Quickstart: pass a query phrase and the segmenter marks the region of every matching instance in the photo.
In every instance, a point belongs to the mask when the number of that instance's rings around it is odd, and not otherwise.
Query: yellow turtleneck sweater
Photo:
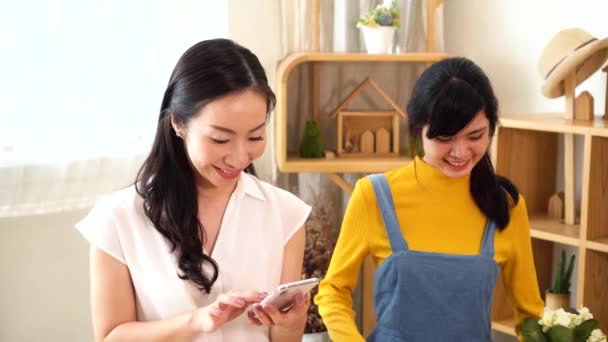
[[[469,189],[470,177],[450,178],[418,158],[406,167],[385,173],[391,189],[397,218],[410,250],[456,254],[478,254],[487,220],[475,203]],[[327,274],[321,283],[315,302],[333,341],[364,341],[354,322],[355,313],[352,308],[352,293],[356,286],[360,268],[365,257],[370,254],[378,267],[392,252],[385,228],[377,206],[375,194],[370,179],[364,178],[357,182],[346,211],[339,236]],[[510,224],[502,231],[496,230],[494,259],[498,263],[508,298],[512,300],[518,331],[523,318],[540,316],[544,306],[538,288],[532,253],[529,223],[524,198],[520,195],[518,204],[511,209]]]

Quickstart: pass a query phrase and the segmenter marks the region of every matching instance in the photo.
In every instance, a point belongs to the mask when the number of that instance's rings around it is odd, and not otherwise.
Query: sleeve
[[[122,263],[126,264],[116,224],[113,213],[113,208],[109,199],[104,199],[97,203],[87,216],[75,225],[76,228],[90,244],[100,249],[109,254]]]
[[[281,209],[281,222],[283,222],[283,245],[286,245],[293,236],[305,223],[311,211],[311,206],[310,206],[296,196],[289,192],[280,189],[280,195],[278,198],[279,205]]]
[[[542,313],[544,305],[539,291],[532,248],[529,222],[526,208],[525,199],[520,194],[519,203],[511,210],[511,220],[507,230],[511,230],[512,248],[511,254],[502,267],[503,281],[507,296],[511,301],[514,309],[516,324],[516,331],[520,338],[521,322],[527,318],[539,318]]]
[[[357,181],[344,216],[339,237],[333,253],[329,268],[325,277],[320,284],[318,294],[314,299],[332,340],[337,341],[364,341],[354,321],[355,313],[352,307],[353,302],[352,295],[357,283],[361,266],[364,259],[370,252],[369,242],[369,229],[365,229],[371,224],[369,211],[374,209],[375,205],[367,200],[365,190],[370,191],[371,183],[366,177]]]

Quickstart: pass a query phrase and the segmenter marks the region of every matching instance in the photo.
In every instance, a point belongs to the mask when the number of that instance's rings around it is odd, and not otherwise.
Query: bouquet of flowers
[[[540,320],[531,318],[527,319],[522,322],[522,334],[526,342],[607,342],[607,336],[598,328],[598,322],[586,307],[581,307],[577,313],[571,313],[561,309],[556,310],[544,309],[542,318]]]
[[[393,0],[391,1],[385,0],[384,4],[380,4],[371,9],[368,13],[360,16],[357,23],[358,28],[364,27],[368,27],[373,28],[379,26],[389,26],[393,27],[398,28],[400,24],[400,11],[397,5],[397,0]]]

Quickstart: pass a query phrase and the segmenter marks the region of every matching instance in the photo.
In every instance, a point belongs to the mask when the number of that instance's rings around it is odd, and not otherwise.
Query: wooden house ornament
[[[350,93],[331,114],[331,118],[337,118],[337,156],[342,157],[399,157],[399,126],[400,118],[406,118],[405,114],[385,92],[372,80],[367,78]],[[367,86],[372,87],[389,105],[391,109],[357,110],[345,110],[345,107]]]

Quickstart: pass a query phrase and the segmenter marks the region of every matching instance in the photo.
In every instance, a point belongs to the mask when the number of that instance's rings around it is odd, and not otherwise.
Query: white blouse
[[[216,261],[219,267],[219,276],[209,295],[199,290],[192,282],[182,280],[177,276],[178,270],[176,255],[170,252],[170,244],[154,227],[143,212],[143,201],[132,186],[107,196],[101,200],[83,220],[75,226],[89,242],[128,266],[135,291],[138,321],[148,321],[165,319],[212,303],[219,294],[235,289],[272,292],[280,282],[284,247],[289,240],[305,222],[312,208],[292,194],[262,181],[251,175],[242,172],[236,187],[229,200],[211,257]],[[212,334],[202,334],[194,341],[269,341],[269,329],[249,324],[245,313]]]

